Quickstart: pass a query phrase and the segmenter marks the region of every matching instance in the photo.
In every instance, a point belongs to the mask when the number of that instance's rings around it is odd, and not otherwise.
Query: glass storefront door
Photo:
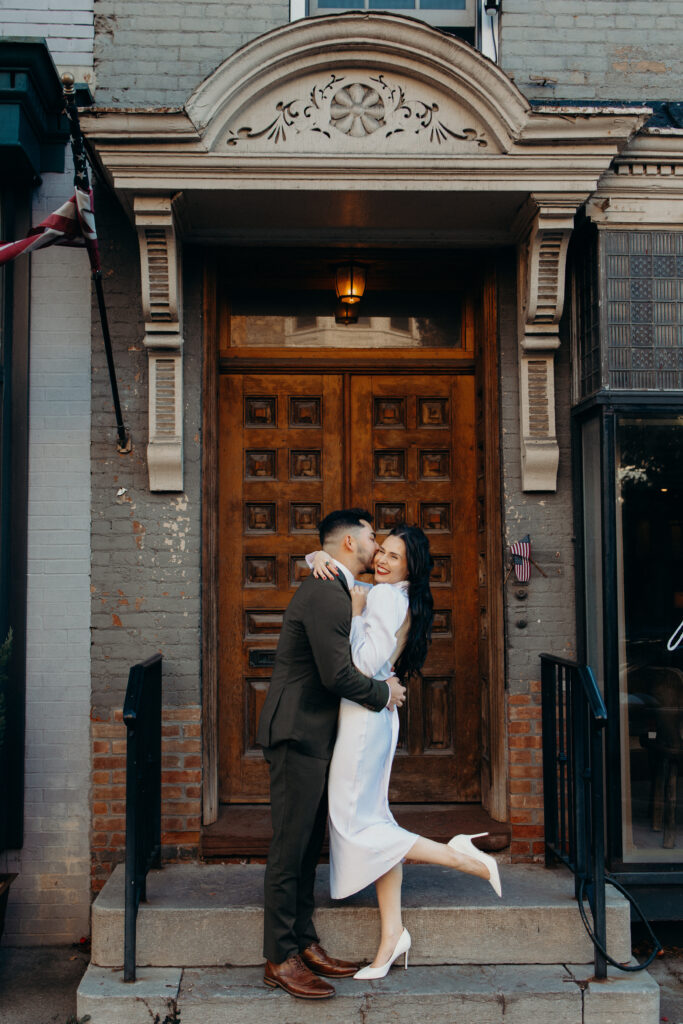
[[[615,418],[615,533],[620,736],[621,758],[622,857],[624,862],[679,862],[683,854],[683,782],[677,782],[683,766],[683,551],[683,416],[617,414]]]

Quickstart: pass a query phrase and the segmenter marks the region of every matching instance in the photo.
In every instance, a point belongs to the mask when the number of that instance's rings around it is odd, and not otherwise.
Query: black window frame
[[[599,421],[600,444],[602,557],[603,666],[593,666],[604,679],[604,696],[608,714],[606,731],[605,788],[607,793],[618,794],[618,799],[606,799],[606,837],[605,852],[608,871],[623,884],[683,884],[683,849],[680,862],[641,862],[623,861],[621,760],[622,748],[620,735],[618,617],[616,453],[616,423],[620,415],[683,415],[683,393],[609,392],[601,391],[573,407],[571,421],[572,443],[572,468],[574,503],[574,526],[576,542],[575,579],[578,660],[585,663],[587,656],[585,546],[583,511],[582,427],[591,418]]]

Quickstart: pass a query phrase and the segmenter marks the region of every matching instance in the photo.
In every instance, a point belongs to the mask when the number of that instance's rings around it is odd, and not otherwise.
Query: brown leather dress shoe
[[[300,956],[309,969],[319,975],[335,978],[351,977],[359,970],[360,964],[332,958],[318,943],[314,943],[301,952]]]
[[[299,955],[293,955],[279,965],[266,960],[264,975],[264,982],[271,987],[278,986],[294,997],[305,999],[326,999],[335,995],[335,989],[329,984],[323,981],[310,970]]]

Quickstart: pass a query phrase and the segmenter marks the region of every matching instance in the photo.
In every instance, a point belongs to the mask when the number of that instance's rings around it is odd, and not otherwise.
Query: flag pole
[[[102,281],[102,274],[96,242],[94,244],[86,239],[86,243],[98,304],[111,388],[116,418],[117,434],[117,448],[120,454],[129,454],[132,449],[131,439],[124,426],[119,396],[118,387]],[[90,192],[87,161],[83,137],[80,126],[76,101],[74,75],[65,72],[61,77],[65,100],[65,113],[69,122],[71,147],[74,161],[74,181],[76,188],[86,193]]]

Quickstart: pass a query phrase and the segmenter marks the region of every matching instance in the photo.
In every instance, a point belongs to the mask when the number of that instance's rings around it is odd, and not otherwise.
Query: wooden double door
[[[316,525],[333,508],[357,506],[371,510],[379,539],[400,521],[419,524],[428,535],[435,564],[431,583],[435,606],[433,639],[422,677],[409,685],[390,791],[392,801],[412,803],[476,801],[480,798],[480,695],[478,661],[478,610],[474,380],[472,375],[405,373],[394,375],[257,373],[225,375],[221,378],[219,472],[219,795],[222,803],[268,802],[268,774],[254,735],[267,689],[284,610],[307,571],[304,554],[319,547]]]

